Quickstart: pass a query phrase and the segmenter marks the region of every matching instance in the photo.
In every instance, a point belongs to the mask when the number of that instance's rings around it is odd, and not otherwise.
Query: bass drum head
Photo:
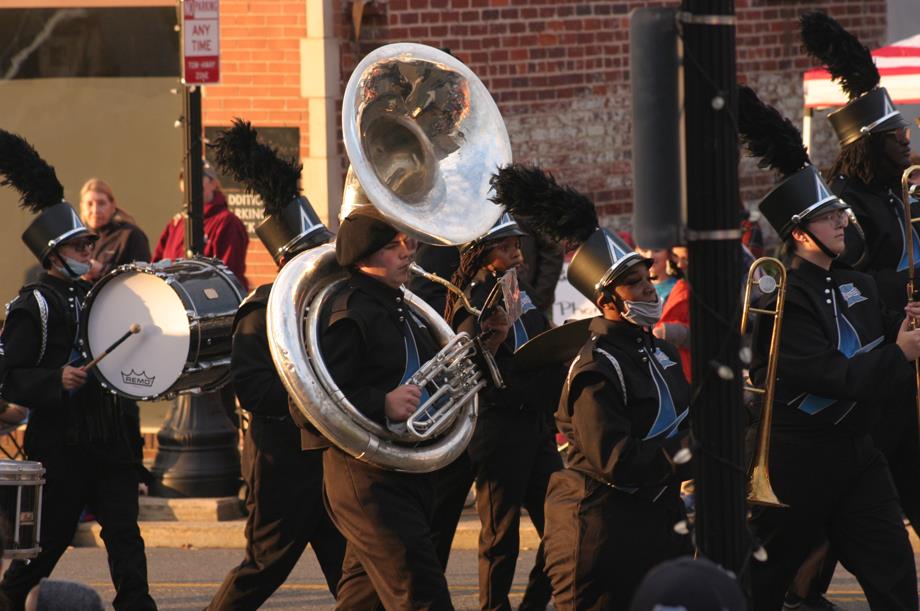
[[[140,324],[140,332],[129,337],[95,366],[104,384],[121,395],[134,399],[153,399],[163,394],[178,380],[184,369],[189,353],[190,329],[186,307],[177,293],[164,279],[152,274],[129,269],[113,275],[99,287],[92,301],[87,317],[86,339],[90,358],[100,355],[135,323]]]

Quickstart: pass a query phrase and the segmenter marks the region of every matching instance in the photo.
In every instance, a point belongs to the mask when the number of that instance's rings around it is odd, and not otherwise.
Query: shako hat
[[[617,235],[603,228],[599,228],[575,251],[567,271],[567,277],[572,286],[590,300],[594,301],[602,290],[612,284],[634,265],[642,263],[649,267],[653,260],[643,257],[633,250]]]
[[[509,237],[519,237],[528,235],[521,228],[513,217],[505,211],[499,218],[493,226],[484,234],[477,239],[463,245],[460,250],[465,251],[478,245],[491,241],[500,240]]]
[[[759,209],[782,239],[787,239],[795,227],[833,209],[846,209],[850,207],[832,193],[815,166],[809,165],[787,177],[770,191],[759,204]]]
[[[20,193],[20,205],[37,215],[22,235],[22,240],[44,267],[48,256],[57,247],[67,241],[82,237],[97,239],[97,235],[90,231],[82,222],[73,207],[63,199],[63,187],[57,177],[53,167],[43,160],[29,143],[22,137],[0,129],[0,175],[4,176],[0,185],[11,186]]]
[[[333,235],[321,221],[305,196],[297,196],[274,214],[266,214],[264,219],[255,228],[256,234],[272,255],[278,265],[295,254],[329,242]]]
[[[850,144],[871,133],[879,133],[910,125],[894,105],[886,89],[879,86],[880,75],[869,50],[856,37],[841,26],[837,21],[825,14],[811,11],[801,17],[801,35],[808,53],[825,64],[833,79],[838,81],[850,100],[846,106],[829,114],[828,118],[842,147]]]
[[[250,192],[258,194],[262,200],[264,208],[264,218],[254,230],[279,267],[296,254],[327,242],[332,238],[332,234],[321,221],[309,202],[300,192],[298,186],[302,165],[280,158],[272,148],[257,141],[257,133],[249,123],[237,118],[230,129],[222,133],[211,146],[214,150],[217,164]]]
[[[849,208],[846,204],[832,193],[816,168],[811,164],[797,128],[774,108],[763,103],[751,88],[739,85],[739,130],[742,141],[754,157],[760,157],[759,167],[775,169],[783,178],[760,202],[759,209],[783,240],[787,239],[794,228],[829,210]]]
[[[577,290],[593,301],[601,290],[616,280],[628,269],[639,262],[650,266],[651,261],[634,252],[621,238],[600,227],[593,201],[569,186],[559,185],[551,174],[535,167],[514,164],[500,169],[493,177],[491,183],[495,193],[492,202],[503,206],[512,216],[523,220],[536,232],[548,238],[577,248],[568,268],[568,279]]]

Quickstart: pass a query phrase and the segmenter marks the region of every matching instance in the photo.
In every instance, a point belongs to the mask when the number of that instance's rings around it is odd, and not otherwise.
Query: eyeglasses
[[[841,209],[836,209],[816,217],[809,222],[814,223],[829,223],[833,225],[843,224],[848,218],[847,210]]]
[[[65,245],[70,247],[77,251],[90,250],[93,248],[95,241],[91,239],[83,239],[67,242]]]

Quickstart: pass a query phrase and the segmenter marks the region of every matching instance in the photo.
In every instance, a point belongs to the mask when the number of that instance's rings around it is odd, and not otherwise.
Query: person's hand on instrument
[[[68,365],[63,367],[61,379],[63,388],[68,391],[77,390],[85,384],[87,377],[87,372],[81,368],[70,366]]]
[[[419,405],[421,397],[421,391],[419,387],[415,385],[408,384],[400,386],[386,394],[385,399],[385,414],[388,420],[392,422],[403,422],[409,418],[415,411]]]
[[[480,327],[482,332],[482,342],[491,353],[495,354],[502,343],[504,342],[511,327],[511,323],[507,314],[503,308],[497,308],[491,315],[480,323]]]
[[[914,321],[920,324],[920,302],[908,302],[905,308],[905,312],[908,318],[909,319]]]
[[[898,346],[904,355],[907,361],[913,361],[920,358],[920,329],[911,330],[909,317],[905,317],[901,324],[896,340]]]

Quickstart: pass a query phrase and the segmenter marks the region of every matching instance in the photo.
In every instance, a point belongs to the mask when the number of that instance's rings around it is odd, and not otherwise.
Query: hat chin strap
[[[635,326],[635,323],[634,323],[625,317],[624,312],[626,308],[624,300],[617,294],[615,290],[611,287],[608,294],[615,307],[617,311],[620,315],[622,320]],[[605,293],[606,291],[609,289],[605,289]]]
[[[836,259],[839,255],[839,254],[833,252],[808,229],[804,225],[797,227],[815,242],[823,253],[832,259]]]
[[[66,271],[71,280],[75,280],[80,278],[80,275],[76,274],[67,262],[66,257],[62,256],[58,251],[58,247],[53,247],[49,256],[52,254],[55,255],[60,263]]]

